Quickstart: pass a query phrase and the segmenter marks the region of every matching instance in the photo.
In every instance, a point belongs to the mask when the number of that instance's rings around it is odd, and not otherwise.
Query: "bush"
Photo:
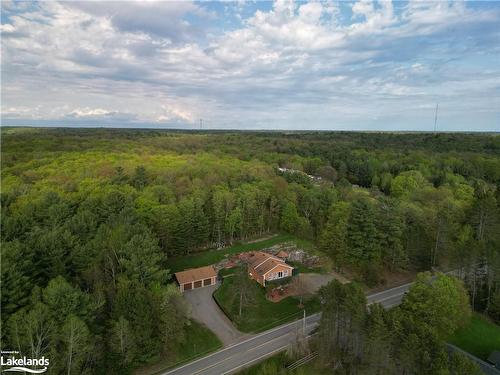
[[[266,280],[266,290],[269,288],[267,287],[271,288],[271,289],[281,285],[285,285],[291,282],[292,276],[274,280]]]

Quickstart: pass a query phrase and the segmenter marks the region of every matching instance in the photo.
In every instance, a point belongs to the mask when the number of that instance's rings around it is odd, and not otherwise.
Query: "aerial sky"
[[[394,1],[326,1],[315,2],[280,1],[274,2],[189,2],[141,1],[31,2],[1,1],[2,125],[194,128],[212,129],[373,130],[402,130],[433,131],[438,103],[437,131],[500,131],[500,2]]]

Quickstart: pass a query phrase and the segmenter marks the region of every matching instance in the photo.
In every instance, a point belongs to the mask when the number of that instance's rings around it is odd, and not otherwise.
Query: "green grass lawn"
[[[214,297],[219,305],[240,331],[245,332],[260,332],[301,317],[303,309],[299,309],[299,299],[294,297],[288,297],[277,303],[268,301],[265,297],[265,289],[255,282],[255,300],[249,305],[244,307],[243,312],[241,317],[239,317],[239,301],[234,290],[234,279],[230,277],[224,279],[223,284],[214,292]],[[320,305],[318,298],[314,296],[304,300],[307,315],[319,311]]]
[[[174,352],[167,357],[164,357],[154,364],[138,369],[134,372],[136,375],[153,374],[169,368],[176,367],[182,364],[206,355],[211,352],[215,351],[223,347],[222,343],[216,335],[204,325],[192,320],[191,323],[185,330],[185,338],[184,342],[175,344]]]
[[[294,268],[298,270],[299,273],[318,273],[322,274],[327,273],[327,271],[324,267],[320,266],[310,267],[304,265],[298,262],[288,261],[287,263],[294,267]]]
[[[259,250],[270,247],[283,242],[290,241],[296,239],[292,236],[287,234],[280,234],[268,239],[256,242],[235,245],[224,249],[218,250],[217,249],[204,251],[187,256],[177,257],[168,259],[167,264],[167,268],[173,273],[187,269],[210,265],[218,262],[222,260],[227,256],[244,252]]]
[[[183,362],[202,355],[216,350],[223,347],[222,343],[214,333],[204,325],[192,320],[190,325],[186,330],[186,338],[183,344],[178,345],[176,348],[177,354],[175,362]]]
[[[234,267],[230,268],[224,268],[220,270],[219,269],[218,275],[222,277],[227,277],[232,276],[236,273],[237,267]]]
[[[479,314],[474,314],[469,324],[456,332],[449,340],[449,342],[474,355],[484,360],[486,360],[490,353],[495,350],[500,350],[500,326],[494,324],[490,322],[484,317]]]

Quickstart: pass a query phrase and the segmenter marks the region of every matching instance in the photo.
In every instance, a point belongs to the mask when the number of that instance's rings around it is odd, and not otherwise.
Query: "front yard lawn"
[[[298,271],[295,272],[302,273],[313,273],[326,274],[327,270],[323,267],[321,266],[317,266],[309,267],[299,262],[289,261],[287,263],[292,266]]]
[[[184,342],[176,347],[177,356],[175,362],[183,362],[219,349],[223,347],[222,343],[214,333],[204,325],[194,320],[191,320],[191,325],[186,330],[186,334]]]
[[[466,326],[459,330],[450,338],[449,342],[474,355],[484,360],[486,360],[491,352],[495,350],[500,350],[500,326],[492,323],[480,314],[474,314],[471,319],[470,323]]]
[[[218,250],[216,249],[204,251],[187,256],[171,258],[167,260],[167,267],[170,271],[172,273],[178,272],[187,269],[201,267],[214,264],[224,259],[227,255],[231,255],[251,251],[259,250],[273,246],[277,244],[289,241],[294,240],[293,236],[286,234],[280,234],[268,239],[256,242],[235,245],[230,247]]]
[[[279,302],[275,303],[268,301],[265,296],[266,290],[254,282],[255,294],[255,300],[243,309],[241,318],[239,315],[239,300],[234,289],[234,278],[229,278],[225,278],[222,284],[214,293],[214,298],[222,309],[240,331],[245,332],[260,332],[296,319],[301,318],[303,309],[299,308],[299,299],[295,297],[287,297]],[[320,307],[319,299],[315,296],[303,299],[307,315],[319,311]]]

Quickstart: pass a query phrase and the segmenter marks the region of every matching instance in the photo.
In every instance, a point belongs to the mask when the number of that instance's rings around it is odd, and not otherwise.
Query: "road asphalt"
[[[302,329],[303,321],[301,320],[282,325],[225,348],[201,358],[171,370],[158,373],[158,375],[219,375],[232,374],[265,358],[285,349],[293,340],[298,329]],[[409,289],[412,284],[410,283],[401,286],[367,296],[368,304],[375,303],[380,303],[386,308],[390,308],[399,304],[405,294]],[[310,334],[317,325],[320,318],[320,313],[309,315],[306,319],[306,333]]]

